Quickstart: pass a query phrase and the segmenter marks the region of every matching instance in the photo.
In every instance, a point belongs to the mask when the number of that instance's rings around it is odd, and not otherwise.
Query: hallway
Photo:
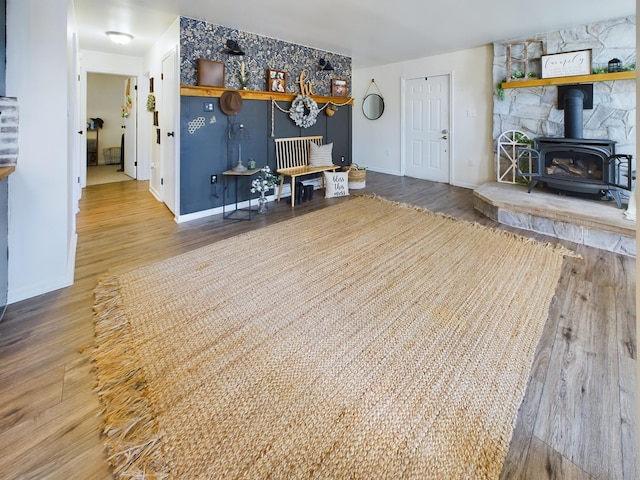
[[[97,185],[101,184],[119,182],[134,180],[123,172],[118,171],[121,165],[117,164],[105,165],[87,166],[87,186]]]

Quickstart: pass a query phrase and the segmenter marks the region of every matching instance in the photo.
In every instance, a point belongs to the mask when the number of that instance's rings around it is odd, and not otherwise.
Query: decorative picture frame
[[[278,70],[272,69],[267,69],[267,91],[272,92],[286,93],[286,83],[287,75],[285,71]]]
[[[197,59],[197,86],[204,86],[225,87],[226,73],[226,65],[222,62],[202,58]]]
[[[592,73],[592,49],[583,50],[544,55],[541,58],[541,74],[542,78],[552,78],[583,75],[588,75]]]
[[[334,97],[347,97],[348,93],[348,84],[347,80],[338,78],[332,78],[331,85],[331,95]]]

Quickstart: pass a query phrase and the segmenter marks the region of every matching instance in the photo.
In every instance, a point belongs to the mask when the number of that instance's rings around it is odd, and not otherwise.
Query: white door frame
[[[144,81],[145,77],[126,68],[120,70],[116,68],[111,68],[106,64],[104,68],[92,68],[88,69],[81,66],[80,71],[80,104],[79,109],[81,130],[83,131],[83,141],[86,137],[87,103],[87,94],[88,96],[87,85],[88,81],[87,77],[88,73],[95,73],[122,76],[136,77],[138,86]],[[79,159],[80,183],[82,188],[86,188],[86,176],[87,172],[86,161],[86,150],[84,153],[80,152]],[[140,145],[144,142],[150,141],[150,138],[141,138],[141,134],[145,131],[137,128],[137,145],[136,156],[139,160],[140,154]],[[141,171],[141,162],[138,161],[136,176],[140,179],[148,178],[149,172]],[[143,162],[142,167],[148,170],[149,168],[148,162]],[[146,110],[138,108],[137,115],[140,115],[141,110],[146,113]]]
[[[129,117],[123,119],[124,131],[124,152],[122,152],[124,158],[123,173],[137,181],[138,150],[137,145],[138,141],[137,136],[138,105],[140,97],[138,94],[138,76],[131,76],[126,79],[123,88],[123,92],[126,96],[126,82],[130,82],[130,95],[133,99],[131,113]],[[130,147],[131,138],[133,138],[133,148]],[[130,154],[134,155],[132,159]]]
[[[174,218],[178,223],[180,220],[180,157],[179,153],[180,139],[180,112],[179,67],[179,51],[177,46],[168,51],[162,58],[160,63],[162,72],[165,62],[169,57],[174,56],[174,74],[175,87],[173,91],[167,91],[163,79],[160,86],[162,99],[162,108],[167,109],[165,102],[168,99],[173,102],[173,116],[170,116],[169,121],[171,125],[171,130],[165,129],[167,115],[160,114],[160,157],[161,161],[160,175],[163,180],[167,178],[167,173],[173,176],[172,194],[173,200],[173,205],[168,207],[174,214]],[[173,165],[169,168],[165,156],[170,141],[173,146]],[[167,195],[167,186],[164,181],[160,188],[161,199],[166,205]],[[173,137],[169,138],[167,134],[169,131],[173,131]]]
[[[401,176],[405,176],[406,165],[405,136],[406,127],[405,123],[406,81],[420,78],[440,76],[448,76],[449,82],[449,119],[450,123],[449,134],[449,179],[448,184],[454,184],[454,170],[453,166],[454,150],[454,144],[453,140],[455,131],[453,127],[454,123],[453,96],[454,98],[453,83],[453,71],[446,72],[401,76],[401,113],[400,117],[401,123],[400,141],[401,157]]]

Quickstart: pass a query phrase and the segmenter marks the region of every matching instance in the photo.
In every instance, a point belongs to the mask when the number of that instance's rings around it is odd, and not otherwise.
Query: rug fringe
[[[161,436],[146,394],[146,380],[131,345],[131,341],[127,341],[132,335],[129,319],[124,308],[117,277],[110,275],[102,278],[95,290],[94,317],[96,344],[92,355],[93,367],[98,379],[95,389],[103,406],[102,416],[103,420],[102,432],[105,437],[105,444],[108,454],[108,461],[112,465],[114,478],[121,479],[160,480],[167,477],[167,468],[162,461],[162,454],[159,441]]]
[[[525,243],[530,244],[539,245],[554,252],[566,258],[571,258],[582,259],[581,255],[566,247],[560,244],[548,242],[542,242],[538,240],[508,231],[484,225],[440,212],[435,212],[423,207],[402,202],[387,199],[376,194],[353,194],[354,197],[368,198],[400,207],[434,215],[446,219],[461,222],[477,229],[487,229],[502,236],[519,240]]]

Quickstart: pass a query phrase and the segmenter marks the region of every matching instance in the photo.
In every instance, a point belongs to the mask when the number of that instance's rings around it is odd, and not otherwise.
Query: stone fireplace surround
[[[505,89],[503,102],[494,94],[493,137],[495,141],[503,131],[518,130],[524,132],[532,139],[539,136],[551,137],[564,135],[564,111],[557,108],[557,85]],[[584,110],[584,138],[612,140],[616,142],[616,153],[635,155],[636,137],[635,111],[636,107],[635,79],[594,82],[593,109]],[[592,62],[594,66],[606,66],[609,60],[615,57],[622,61],[623,67],[635,63],[636,47],[636,33],[635,16],[610,20],[566,30],[548,33],[534,36],[543,40],[548,54],[588,49],[592,49]],[[494,85],[507,76],[506,63],[506,45],[509,41],[494,43],[493,77]]]
[[[490,182],[474,190],[474,207],[487,216],[503,224],[630,256],[636,256],[636,221],[626,220],[623,209],[618,209],[613,201],[600,201],[562,195],[537,190],[527,194],[527,186]],[[564,137],[564,111],[557,108],[557,86],[548,86],[506,89],[504,102],[494,95],[494,110],[493,133],[494,141],[503,132],[510,130],[523,131],[530,137]],[[636,90],[635,80],[614,80],[594,83],[594,109],[584,111],[584,138],[615,140],[617,153],[627,153],[635,156],[636,128],[635,120]],[[614,57],[622,60],[623,66],[635,62],[635,16],[609,20],[575,28],[536,36],[545,42],[547,54],[587,49],[592,49],[593,66],[605,65]],[[506,42],[494,42],[493,80],[495,85],[506,76]]]

